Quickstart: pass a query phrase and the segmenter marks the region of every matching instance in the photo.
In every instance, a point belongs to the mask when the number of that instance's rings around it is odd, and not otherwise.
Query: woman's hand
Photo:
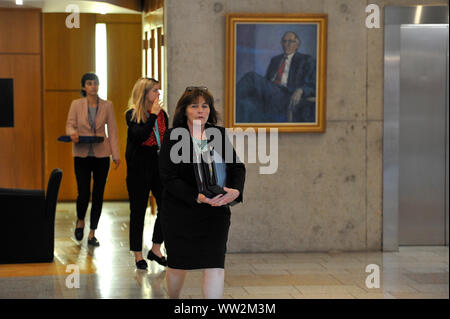
[[[153,103],[151,107],[150,113],[151,112],[153,114],[158,115],[162,108],[162,102],[160,102],[159,98],[156,98]]]
[[[198,202],[201,203],[210,204],[210,203],[212,199],[209,198],[204,195],[205,194],[199,193],[197,199]],[[216,195],[218,196],[214,197],[215,198],[222,195]]]
[[[223,188],[227,193],[222,195],[222,194],[217,195],[217,196],[210,200],[209,204],[212,206],[216,207],[225,205],[233,201],[238,197],[240,193],[238,190],[230,188],[224,187]]]
[[[116,160],[113,160],[113,161],[115,165],[114,169],[117,170],[120,164],[120,159]]]
[[[77,132],[75,132],[70,135],[71,140],[75,143],[78,143],[79,141],[79,136]]]

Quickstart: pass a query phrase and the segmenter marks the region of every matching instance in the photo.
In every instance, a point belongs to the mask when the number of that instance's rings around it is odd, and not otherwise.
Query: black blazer
[[[173,211],[182,210],[187,213],[192,210],[197,211],[216,209],[230,209],[227,207],[213,207],[207,204],[198,204],[196,201],[199,193],[194,171],[195,167],[193,163],[193,143],[187,126],[181,128],[184,132],[184,138],[188,138],[189,148],[185,143],[183,148],[181,143],[183,136],[178,136],[176,140],[171,140],[170,135],[174,128],[166,131],[161,148],[159,160],[160,174],[163,186],[163,210]],[[233,153],[233,163],[226,163],[226,167],[227,177],[225,186],[231,188],[239,190],[240,194],[235,201],[242,202],[243,196],[246,169],[244,164],[240,161],[234,149],[226,136],[225,128],[217,126],[206,125],[206,128],[214,127],[220,131],[222,140],[222,149],[215,149],[225,160],[225,150],[230,149]],[[171,150],[174,145],[178,151],[178,155],[182,156],[184,151],[189,150],[189,158],[188,162],[173,163],[170,157]],[[208,140],[213,141],[215,136],[209,135]],[[228,143],[229,148],[226,148],[225,143]]]
[[[139,148],[142,147],[142,143],[146,141],[149,137],[153,130],[154,125],[158,115],[151,114],[145,123],[138,123],[131,120],[133,110],[129,109],[125,114],[126,122],[128,127],[127,132],[127,139],[125,156],[127,164],[127,167],[132,167],[137,163],[135,156]],[[168,128],[168,117],[165,111],[161,110],[163,112],[165,120],[166,128]],[[154,146],[155,153],[155,155],[158,147]]]
[[[316,61],[312,56],[296,52],[293,56],[291,62],[288,76],[287,89],[291,95],[296,89],[301,88],[303,89],[303,96],[308,97],[315,96],[316,84]],[[280,54],[272,58],[268,67],[266,74],[266,78],[271,81],[277,72],[282,60],[284,54]]]

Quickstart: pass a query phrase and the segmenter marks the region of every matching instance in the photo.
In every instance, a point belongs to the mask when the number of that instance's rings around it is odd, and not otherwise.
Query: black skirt
[[[194,269],[217,268],[224,268],[226,249],[230,224],[230,211],[228,207],[215,207],[205,204],[198,204],[197,207],[189,207],[166,193],[163,196],[163,203],[162,226],[165,245],[167,252],[168,267],[172,268],[189,270]],[[179,209],[184,206],[184,209]]]
[[[195,172],[196,167],[190,159],[193,152],[193,144],[189,134],[189,128],[183,127],[188,138],[183,141],[183,133],[171,137],[173,129],[167,130],[164,136],[159,158],[160,175],[163,185],[162,208],[163,212],[161,221],[167,254],[168,267],[178,269],[186,269],[224,268],[230,222],[230,210],[229,206],[214,207],[207,204],[200,204],[196,202],[199,192]],[[216,150],[221,154],[225,154],[225,149],[233,150],[233,162],[226,162],[226,187],[239,190],[240,193],[236,201],[241,203],[245,179],[245,166],[238,159],[232,145],[225,148],[227,139],[225,129],[217,126],[221,133],[222,141],[222,149]],[[190,151],[186,156],[187,160],[178,161],[177,154],[182,156],[185,151]],[[172,153],[172,148],[177,144],[178,152]],[[184,145],[180,150],[179,145]]]

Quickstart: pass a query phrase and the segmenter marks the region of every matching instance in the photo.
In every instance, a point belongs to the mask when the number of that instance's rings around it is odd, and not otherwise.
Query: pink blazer
[[[95,157],[107,157],[111,155],[114,161],[120,159],[118,140],[117,127],[112,102],[99,99],[99,104],[95,122],[96,132],[96,136],[101,136],[105,138],[103,142],[92,144]],[[88,116],[88,107],[87,98],[82,98],[72,101],[66,124],[66,134],[69,135],[75,132],[77,132],[79,136],[94,136],[94,132],[89,123]],[[73,143],[73,157],[87,157],[89,150],[91,144],[87,144]],[[108,134],[108,138],[106,137],[105,130],[105,124],[107,124]]]

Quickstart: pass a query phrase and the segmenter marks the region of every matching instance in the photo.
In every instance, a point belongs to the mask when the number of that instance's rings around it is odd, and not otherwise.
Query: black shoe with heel
[[[75,238],[79,241],[81,241],[83,238],[84,231],[84,227],[80,228],[75,228],[75,233],[74,231]]]
[[[148,266],[146,261],[143,259],[141,260],[137,262],[136,261],[136,265],[137,269],[144,270],[146,270]]]
[[[166,267],[167,265],[167,261],[165,257],[164,256],[160,257],[159,257],[156,255],[150,250],[148,253],[147,258],[148,259],[152,261],[153,260],[155,261],[162,266]]]
[[[88,239],[88,245],[94,246],[97,247],[100,245],[98,241],[95,236],[90,239]]]

